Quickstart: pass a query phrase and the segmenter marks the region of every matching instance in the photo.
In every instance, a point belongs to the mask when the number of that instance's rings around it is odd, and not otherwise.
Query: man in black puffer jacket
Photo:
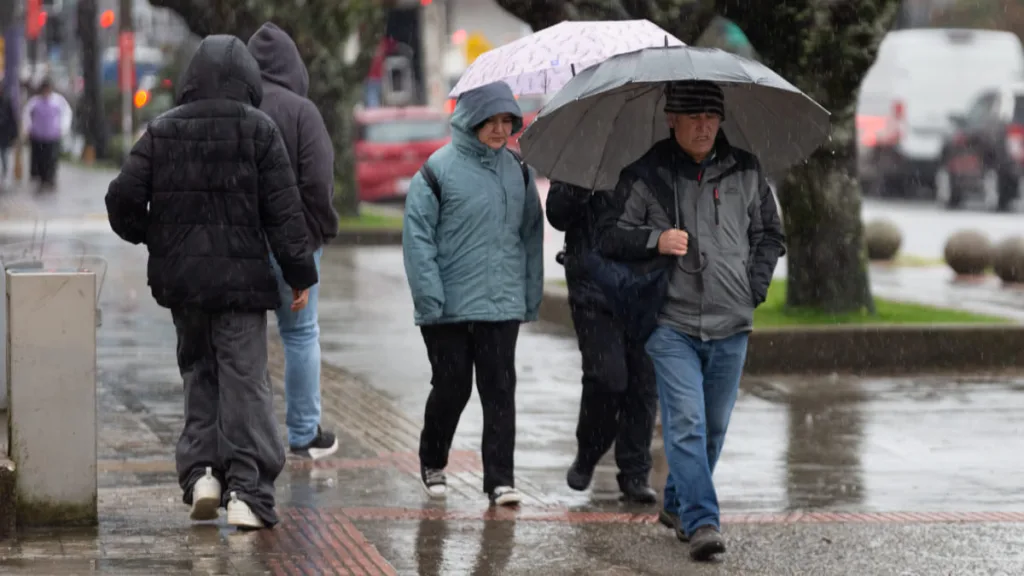
[[[657,396],[653,367],[641,342],[630,339],[619,319],[614,318],[602,291],[589,276],[585,264],[586,255],[593,247],[594,225],[602,203],[588,190],[562,182],[551,182],[546,202],[546,215],[552,226],[565,232],[565,251],[559,258],[565,267],[571,313],[582,357],[583,386],[577,431],[578,453],[567,475],[567,483],[573,489],[582,491],[588,487],[598,462],[614,443],[619,485],[625,499],[634,502],[654,504],[658,495],[649,487],[649,475],[652,465],[650,449],[657,408]]]
[[[228,523],[241,528],[261,528],[275,525],[274,483],[285,463],[284,448],[277,429],[267,368],[267,310],[277,309],[281,299],[268,251],[268,243],[293,293],[292,309],[304,308],[310,287],[318,282],[300,198],[285,146],[272,119],[258,110],[262,97],[260,70],[242,42],[233,36],[215,35],[203,40],[184,74],[178,106],[152,121],[133,149],[105,198],[112,230],[132,244],[145,243],[149,252],[148,279],[155,300],[171,310],[178,337],[177,356],[185,387],[185,425],[176,449],[177,470],[185,504],[191,504],[193,520],[214,520],[222,503],[227,507]]]

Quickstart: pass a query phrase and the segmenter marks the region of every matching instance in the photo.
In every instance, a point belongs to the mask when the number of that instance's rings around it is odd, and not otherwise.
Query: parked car
[[[941,162],[936,177],[936,200],[949,208],[959,208],[965,200],[982,198],[989,209],[1007,211],[1021,194],[1024,178],[1024,82],[983,91],[964,114],[955,114],[950,118],[957,128],[945,142],[940,156]]]
[[[451,137],[448,114],[431,108],[430,107],[375,108],[359,110],[354,114],[358,132],[355,146],[358,193],[361,201],[371,202],[404,200],[410,180],[432,153],[447,143]]]
[[[954,29],[908,29],[888,33],[881,44],[876,61],[866,75],[859,92],[857,109],[858,151],[857,171],[865,191],[898,196],[912,195],[921,184],[930,188],[934,186],[943,144],[953,130],[949,115],[963,111],[983,87],[1008,84],[1024,79],[1024,48],[1015,34],[1001,31]]]

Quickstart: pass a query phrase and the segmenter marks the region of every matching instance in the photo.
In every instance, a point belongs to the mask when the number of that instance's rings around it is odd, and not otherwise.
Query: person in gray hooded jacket
[[[657,326],[644,345],[654,365],[660,402],[665,449],[670,471],[660,521],[676,530],[679,539],[690,542],[690,556],[702,561],[726,550],[719,531],[719,507],[711,476],[720,455],[744,364],[754,308],[764,301],[777,261],[785,252],[783,232],[775,200],[755,155],[731,146],[719,129],[725,116],[724,93],[715,83],[700,81],[673,82],[667,87],[665,110],[672,134],[623,171],[610,205],[598,223],[599,248],[606,257],[620,261],[662,261],[667,269],[664,297],[658,306]]]
[[[267,22],[249,40],[248,49],[259,65],[263,84],[263,99],[260,107],[277,125],[284,141],[303,202],[304,216],[318,272],[323,245],[338,234],[338,216],[333,207],[334,154],[331,140],[321,115],[315,105],[306,97],[309,85],[308,71],[292,38],[277,25]],[[280,267],[272,258],[283,303],[276,311],[278,327],[285,350],[285,378],[286,423],[291,453],[316,460],[331,455],[338,450],[337,436],[321,427],[320,367],[321,363],[318,317],[318,284],[309,289],[308,306],[295,312],[289,306],[291,290],[283,278]]]

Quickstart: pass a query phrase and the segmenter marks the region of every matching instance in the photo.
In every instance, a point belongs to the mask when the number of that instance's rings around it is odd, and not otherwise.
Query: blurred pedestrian
[[[324,244],[338,235],[339,218],[333,207],[334,179],[334,154],[330,135],[317,108],[307,97],[309,82],[307,69],[292,38],[275,24],[267,22],[249,39],[248,48],[260,66],[264,94],[260,109],[274,120],[283,138],[302,199],[304,215],[312,252],[319,272]],[[318,315],[319,283],[310,288],[307,307],[294,313],[288,303],[290,288],[276,260],[271,257],[283,303],[276,311],[277,323],[285,353],[285,376],[286,423],[291,453],[313,459],[325,458],[338,450],[336,434],[321,427],[321,354]]]
[[[593,196],[609,192],[592,191],[563,182],[552,181],[546,200],[546,216],[553,227],[565,232],[565,250],[558,256],[565,268],[571,314],[582,358],[582,393],[576,435],[578,447],[575,459],[567,474],[567,483],[573,490],[584,491],[589,486],[598,462],[614,443],[616,463],[619,469],[618,484],[625,500],[653,504],[658,496],[648,484],[652,463],[650,450],[657,409],[657,396],[653,368],[641,342],[627,334],[620,319],[614,317],[606,298],[587,270],[587,257],[593,249],[594,224],[601,205]]]
[[[499,81],[460,95],[452,116],[453,140],[433,154],[413,179],[407,195],[403,233],[404,264],[415,307],[415,323],[420,326],[432,369],[431,390],[427,400],[419,450],[422,483],[430,496],[439,497],[446,495],[445,469],[459,419],[471,395],[474,371],[483,410],[482,458],[484,467],[483,489],[494,505],[516,505],[523,498],[514,486],[514,458],[516,423],[515,391],[516,385],[515,351],[521,323],[537,320],[543,287],[543,213],[532,174],[506,146],[509,137],[523,128],[522,113],[508,85]]]
[[[680,540],[690,540],[690,557],[701,562],[726,550],[720,531],[720,512],[712,475],[721,452],[743,369],[754,308],[764,301],[778,258],[785,253],[784,236],[775,201],[756,156],[731,146],[719,127],[725,116],[724,93],[717,84],[703,80],[669,83],[664,108],[671,131],[670,137],[655,144],[645,155],[622,171],[611,210],[604,212],[598,225],[601,252],[618,261],[646,261],[661,258],[669,268],[662,301],[650,303],[659,307],[657,326],[645,343],[654,365],[660,401],[665,450],[670,472],[666,487],[662,523],[674,527]]]
[[[5,82],[0,85],[0,188],[6,184],[10,175],[11,161],[10,151],[12,146],[16,144],[20,132],[18,124],[18,113],[15,101],[9,91],[18,89],[16,85],[11,86]]]
[[[65,98],[54,90],[50,78],[44,78],[40,83],[36,95],[29,99],[23,110],[22,129],[27,134],[30,144],[30,178],[40,180],[39,191],[52,190],[56,183],[56,175],[59,164],[63,138],[71,132],[73,116],[71,107]]]
[[[274,483],[284,466],[285,456],[273,409],[273,395],[267,367],[267,311],[279,308],[281,296],[268,253],[268,243],[291,289],[291,309],[297,313],[307,304],[309,290],[319,279],[309,244],[301,199],[278,128],[268,116],[257,109],[263,97],[258,65],[239,38],[215,34],[204,39],[185,71],[177,106],[150,122],[107,191],[106,204],[112,229],[123,239],[134,244],[145,243],[149,251],[148,282],[157,303],[171,310],[178,337],[177,358],[185,389],[185,425],[176,448],[178,478],[193,520],[214,520],[222,503],[227,507],[227,523],[247,530],[274,526],[278,520],[274,506]]]

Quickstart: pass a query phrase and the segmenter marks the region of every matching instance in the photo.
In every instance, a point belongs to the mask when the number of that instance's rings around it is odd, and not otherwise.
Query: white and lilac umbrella
[[[682,42],[647,19],[621,21],[566,21],[481,54],[467,69],[448,96],[454,98],[467,91],[498,81],[507,82],[515,95],[542,95],[557,92],[577,73],[616,55],[659,46],[684,46]]]

